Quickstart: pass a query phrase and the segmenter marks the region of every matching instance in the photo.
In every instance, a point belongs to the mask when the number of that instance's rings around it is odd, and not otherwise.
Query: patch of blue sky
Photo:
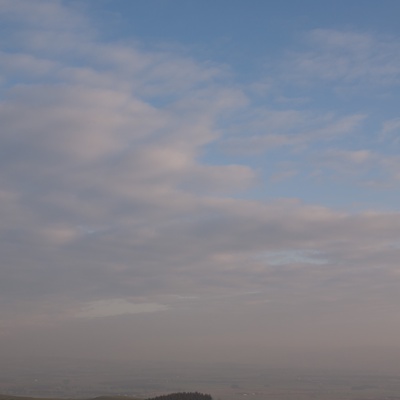
[[[267,262],[270,266],[280,266],[294,264],[301,264],[324,265],[330,262],[326,259],[325,259],[321,253],[317,251],[303,250],[284,250],[282,251],[277,251],[263,252],[256,255],[253,257],[258,261],[263,261]]]
[[[89,0],[84,4],[97,19],[102,28],[102,39],[126,41],[129,37],[137,44],[144,43],[148,49],[152,42],[155,47],[163,46],[181,50],[201,61],[211,60],[216,63],[227,64],[231,69],[237,83],[249,85],[267,79],[277,80],[276,74],[280,67],[275,61],[285,53],[302,46],[306,49],[304,34],[313,29],[340,29],[360,31],[380,30],[389,34],[398,33],[396,13],[400,7],[398,1],[384,0],[378,8],[375,1],[364,1],[362,6],[357,2],[338,1],[331,4],[314,0],[298,2],[286,1],[272,3],[259,0],[254,0],[249,4],[239,0],[212,0],[199,1],[181,0],[167,1],[161,0],[128,2],[121,0]],[[371,97],[377,98],[376,87],[372,93],[360,83],[368,95],[358,96],[356,103],[351,85],[335,82],[323,82],[319,80],[317,85],[299,88],[290,83],[285,83],[285,77],[281,76],[281,92],[277,91],[275,96],[276,104],[285,99],[307,99],[322,109],[348,110],[363,106],[368,107]],[[174,97],[166,96],[149,100],[154,106],[163,106]],[[387,91],[377,90],[383,97],[387,96]],[[66,2],[76,5],[81,3],[71,0]],[[271,63],[275,71],[271,73]],[[392,108],[388,103],[388,110]],[[336,91],[337,95],[331,95]]]
[[[172,42],[196,46],[214,50],[213,59],[219,55],[221,59],[237,60],[240,65],[243,60],[242,56],[252,56],[252,62],[243,65],[251,65],[257,55],[264,57],[280,48],[300,32],[321,27],[345,29],[369,29],[382,30],[388,33],[398,33],[397,15],[400,11],[400,5],[397,0],[383,0],[377,8],[375,0],[367,0],[362,2],[338,0],[332,3],[322,2],[318,0],[267,2],[260,0],[254,0],[250,3],[239,0],[205,0],[201,1],[183,0],[166,1],[162,0],[145,1],[105,0],[88,0],[85,5],[100,22],[102,27],[102,34],[113,40],[128,37],[138,37],[148,42]],[[76,0],[68,0],[69,4],[81,4]]]

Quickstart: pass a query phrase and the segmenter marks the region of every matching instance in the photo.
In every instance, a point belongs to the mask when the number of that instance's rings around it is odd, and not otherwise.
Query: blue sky
[[[100,18],[97,23],[102,25],[101,36],[107,40],[136,40],[140,46],[147,46],[151,48],[171,48],[205,62],[218,63],[229,69],[228,82],[246,92],[250,99],[250,109],[268,107],[277,110],[317,111],[322,114],[333,113],[337,115],[364,114],[365,120],[357,135],[348,136],[329,143],[325,147],[344,147],[349,151],[372,149],[395,155],[397,151],[393,144],[382,140],[379,136],[384,121],[397,117],[398,90],[388,82],[382,86],[374,82],[375,77],[362,76],[365,71],[345,82],[338,76],[324,79],[322,70],[321,76],[293,77],[287,78],[278,71],[290,60],[288,75],[293,75],[296,66],[294,53],[310,54],[316,56],[318,51],[323,51],[323,42],[319,43],[318,49],[312,47],[312,33],[321,30],[334,34],[347,32],[349,37],[353,35],[380,41],[381,51],[371,47],[369,54],[363,55],[367,63],[369,58],[388,58],[394,54],[384,54],[383,47],[389,44],[398,33],[397,13],[400,7],[397,1],[384,2],[378,7],[374,1],[363,2],[362,7],[356,2],[338,2],[326,4],[319,1],[291,2],[274,2],[254,1],[247,5],[240,1],[202,1],[102,2],[102,8],[89,1],[85,5]],[[257,187],[243,195],[262,197],[298,197],[307,202],[314,202],[353,210],[358,207],[398,209],[399,197],[397,188],[387,183],[382,190],[372,189],[362,182],[377,179],[385,180],[387,171],[369,167],[361,168],[363,176],[345,178],[337,176],[328,170],[325,177],[320,179],[310,178],[316,171],[309,153],[294,154],[286,149],[267,154],[226,154],[222,146],[210,145],[204,155],[204,161],[211,163],[245,163],[260,171],[261,179]],[[334,57],[344,51],[349,53],[353,50],[343,48],[327,49],[323,55]],[[288,165],[302,164],[295,179],[279,179],[295,172]],[[253,86],[264,84],[270,88],[263,93],[251,91]],[[318,158],[320,143],[313,147],[312,158]],[[231,129],[223,124],[222,129]]]
[[[331,4],[318,1],[234,1],[0,0],[1,35],[0,68],[1,171],[0,206],[3,265],[0,271],[0,340],[8,344],[3,353],[32,355],[47,351],[55,355],[162,360],[196,357],[204,361],[245,361],[280,365],[303,350],[322,355],[324,365],[331,366],[328,354],[349,353],[350,349],[399,348],[400,326],[397,319],[400,237],[399,183],[400,179],[399,132],[400,38],[397,17],[400,6],[397,1],[338,1]],[[82,346],[100,326],[108,335]],[[20,335],[21,329],[34,340],[28,342]],[[364,364],[355,357],[354,366]]]

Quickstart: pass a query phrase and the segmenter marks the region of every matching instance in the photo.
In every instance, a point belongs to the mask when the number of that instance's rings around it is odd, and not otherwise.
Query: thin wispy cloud
[[[307,79],[312,81],[321,80],[331,81],[340,84],[360,85],[359,84],[376,86],[385,85],[395,85],[399,84],[400,72],[399,64],[400,58],[400,46],[398,38],[384,35],[377,35],[361,32],[332,30],[328,29],[317,29],[306,34],[304,39],[309,49],[291,54],[289,58],[290,72],[293,78],[297,78],[301,80]]]

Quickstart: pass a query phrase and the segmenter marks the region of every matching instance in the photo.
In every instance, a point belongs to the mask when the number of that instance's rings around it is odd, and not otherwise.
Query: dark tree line
[[[211,395],[197,392],[180,392],[178,393],[174,393],[166,395],[163,395],[148,399],[146,400],[213,400]]]

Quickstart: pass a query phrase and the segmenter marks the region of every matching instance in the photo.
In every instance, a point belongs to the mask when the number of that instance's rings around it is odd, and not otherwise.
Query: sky
[[[400,54],[399,1],[339,1],[187,0],[0,0],[0,255],[0,355],[27,357],[44,355],[142,361],[224,362],[280,365],[364,366],[371,362],[378,368],[394,369],[400,357],[400,188]]]

